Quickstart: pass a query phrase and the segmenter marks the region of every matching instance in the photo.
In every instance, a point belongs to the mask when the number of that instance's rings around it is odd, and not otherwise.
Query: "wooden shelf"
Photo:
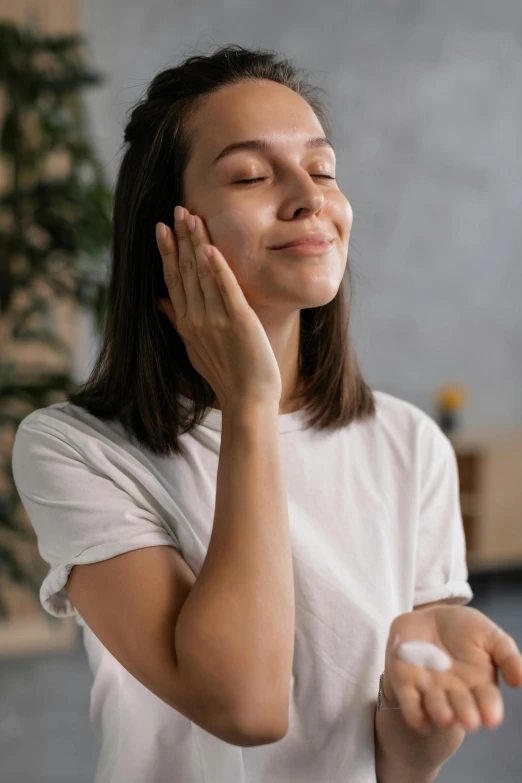
[[[460,499],[466,540],[468,570],[473,572],[522,567],[522,427],[518,425],[508,430],[496,430],[488,428],[452,433],[449,437],[455,449],[459,471]]]

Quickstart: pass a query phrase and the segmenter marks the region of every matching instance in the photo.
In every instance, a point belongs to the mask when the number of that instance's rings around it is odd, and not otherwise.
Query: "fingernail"
[[[187,224],[190,232],[194,232],[196,225],[196,221],[194,216],[190,214],[187,218]]]
[[[183,222],[182,221],[184,217],[184,211],[183,207],[179,206],[176,206],[174,211],[175,221],[177,223]]]
[[[158,222],[156,226],[156,232],[157,238],[163,241],[165,241],[167,237],[167,233],[166,226],[163,222]]]

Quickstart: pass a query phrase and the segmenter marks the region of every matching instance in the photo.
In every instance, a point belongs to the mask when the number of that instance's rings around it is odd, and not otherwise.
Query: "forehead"
[[[304,143],[311,136],[325,135],[320,122],[306,100],[289,88],[276,82],[258,80],[229,85],[206,97],[196,112],[190,123],[193,136],[192,158],[207,163],[215,158],[222,148],[231,143],[253,138],[268,138],[275,146],[283,148],[294,148],[297,141]]]

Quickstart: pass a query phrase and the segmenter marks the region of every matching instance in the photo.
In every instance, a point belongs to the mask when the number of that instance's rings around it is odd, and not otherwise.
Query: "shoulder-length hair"
[[[184,203],[183,176],[193,141],[188,122],[205,97],[225,86],[245,80],[262,79],[281,83],[303,97],[314,111],[327,137],[332,133],[328,113],[318,94],[324,91],[308,83],[303,74],[288,61],[269,50],[230,45],[218,48],[212,55],[191,56],[176,67],[164,70],[155,76],[142,99],[134,106],[124,133],[125,150],[117,178],[114,195],[111,264],[106,311],[99,354],[87,382],[67,394],[67,400],[103,420],[119,420],[130,437],[157,455],[181,454],[184,450],[178,437],[201,423],[215,399],[214,389],[191,365],[184,343],[156,302],[159,298],[169,298],[155,236],[155,224],[161,220],[172,228],[174,206]],[[298,366],[300,390],[295,396],[304,402],[308,426],[320,429],[344,427],[353,421],[375,415],[375,398],[360,372],[349,331],[352,290],[351,269],[347,261],[350,299],[348,303],[342,283],[334,299],[325,305],[301,310]],[[187,414],[177,397],[185,387],[194,403]]]

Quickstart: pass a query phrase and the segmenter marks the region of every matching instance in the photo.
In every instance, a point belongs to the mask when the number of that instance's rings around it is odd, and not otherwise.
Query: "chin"
[[[310,307],[317,307],[327,304],[333,300],[339,291],[342,284],[342,282],[336,285],[331,284],[331,281],[326,281],[324,280],[312,281],[313,288],[309,288],[310,294],[308,298],[303,291],[304,296],[302,297],[311,300]]]

